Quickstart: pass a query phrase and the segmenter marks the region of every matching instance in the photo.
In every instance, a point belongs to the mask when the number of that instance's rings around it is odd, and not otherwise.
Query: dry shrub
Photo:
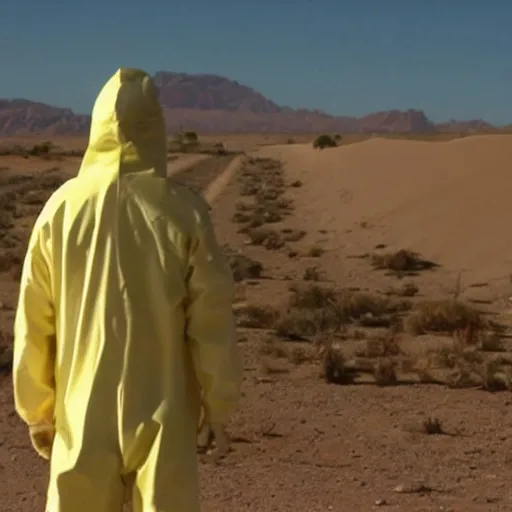
[[[254,245],[259,245],[264,247],[269,250],[276,250],[282,248],[284,245],[284,241],[278,232],[269,229],[261,228],[256,228],[248,230],[248,234],[250,242]]]
[[[316,246],[312,247],[311,247],[308,252],[308,256],[316,258],[322,256],[324,253],[324,249],[320,247]]]
[[[310,338],[330,330],[335,331],[339,330],[342,325],[342,319],[336,316],[335,312],[330,309],[321,309],[305,310],[292,308],[278,316],[275,325],[275,329],[276,335],[293,340],[301,340]]]
[[[503,367],[499,359],[492,359],[494,360],[489,360],[484,363],[481,374],[483,383],[483,388],[492,392],[512,389],[512,376],[510,371],[503,371]]]
[[[305,269],[303,276],[303,280],[308,281],[319,281],[321,277],[320,272],[317,267],[309,267]]]
[[[310,337],[329,331],[339,332],[347,323],[363,322],[363,317],[367,323],[369,318],[373,318],[376,324],[382,323],[382,318],[386,315],[386,326],[393,324],[392,317],[398,313],[396,305],[379,296],[345,290],[341,291],[315,284],[310,284],[306,286],[295,286],[291,288],[292,294],[290,298],[288,311],[280,314],[276,324],[276,333],[280,336],[301,339]]]
[[[288,354],[286,350],[282,347],[278,345],[278,344],[273,338],[268,338],[263,341],[259,347],[259,351],[260,355],[273,357],[280,358],[287,358]]]
[[[435,268],[437,265],[430,261],[421,258],[419,254],[411,251],[403,250],[398,250],[400,251],[372,255],[371,262],[374,268],[384,270],[389,270],[395,272],[413,272]]]
[[[315,357],[303,347],[294,347],[289,353],[288,358],[293,364],[298,365],[311,361]]]
[[[343,385],[353,384],[355,376],[354,372],[346,366],[346,362],[344,357],[341,352],[332,347],[332,345],[328,345],[324,350],[322,359],[323,375],[326,381],[326,382],[334,384]]]
[[[12,217],[4,207],[4,211],[0,211],[0,229],[3,230],[8,230],[12,228],[14,224],[13,225]]]
[[[393,295],[401,297],[413,297],[417,295],[419,291],[419,289],[417,285],[413,283],[405,283],[399,287],[393,287],[389,289],[386,293],[388,295]]]
[[[283,236],[282,234],[283,238],[286,242],[297,242],[301,240],[306,234],[306,232],[302,230],[298,230],[287,228],[286,228],[282,230]]]
[[[306,286],[293,286],[289,288],[292,293],[290,300],[290,306],[295,308],[312,309],[328,308],[330,306],[334,305],[337,297],[337,293],[335,289],[314,284]]]
[[[7,374],[11,373],[12,369],[13,361],[13,350],[12,346],[7,346],[2,344],[0,347],[0,374]],[[0,340],[2,337],[0,335]]]
[[[233,275],[234,281],[239,282],[248,279],[257,279],[261,277],[263,270],[263,264],[240,253],[232,253],[227,255]]]
[[[484,321],[480,312],[474,308],[460,301],[448,299],[450,300],[430,300],[417,305],[413,310],[406,318],[404,324],[405,329],[415,335],[424,334],[430,332],[445,332],[452,333],[458,330],[462,330],[467,329],[471,337],[480,331],[484,326]]]
[[[250,305],[238,310],[238,314],[241,316],[238,320],[238,325],[242,327],[261,329],[267,329],[273,326],[277,317],[277,313],[272,308],[265,306]]]
[[[0,272],[13,272],[13,274],[18,275],[20,269],[23,263],[23,260],[18,251],[8,250],[2,250],[0,254]]]
[[[380,359],[375,365],[373,374],[377,385],[380,386],[387,386],[396,385],[398,380],[396,374],[395,363],[390,359]]]
[[[384,335],[371,337],[365,341],[365,346],[363,351],[357,355],[369,358],[391,357],[400,355],[402,352],[396,333],[396,329],[389,329],[389,332]]]
[[[442,435],[445,433],[441,422],[438,418],[428,418],[422,422],[422,429],[426,435]]]

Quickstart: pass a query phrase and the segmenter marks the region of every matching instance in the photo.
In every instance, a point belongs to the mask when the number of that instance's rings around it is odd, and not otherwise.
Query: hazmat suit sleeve
[[[192,242],[189,264],[188,284],[189,301],[187,311],[187,338],[191,351],[197,377],[203,391],[203,400],[207,421],[212,424],[225,424],[231,412],[236,408],[239,399],[242,374],[241,363],[236,345],[235,323],[233,313],[234,283],[230,267],[218,244],[207,209],[201,216],[195,238]]]
[[[55,387],[54,373],[55,359],[55,321],[51,287],[49,261],[43,238],[43,231],[36,222],[29,244],[24,263],[20,285],[20,291],[14,329],[13,379],[15,406],[18,414],[31,430],[35,432],[45,428],[53,429],[53,422]]]

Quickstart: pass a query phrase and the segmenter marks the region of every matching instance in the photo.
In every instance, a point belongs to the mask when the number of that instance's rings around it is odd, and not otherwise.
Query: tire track
[[[203,195],[210,184],[216,180],[236,157],[232,155],[226,156],[217,156],[204,159],[194,165],[190,166],[183,170],[173,173],[172,179],[190,188],[197,193]]]

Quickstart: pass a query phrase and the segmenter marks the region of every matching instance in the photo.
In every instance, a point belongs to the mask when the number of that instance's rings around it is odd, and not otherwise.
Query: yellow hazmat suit
[[[163,116],[151,78],[140,70],[120,69],[104,86],[94,106],[89,144],[77,177],[65,183],[47,202],[34,226],[24,264],[15,327],[13,379],[17,412],[29,427],[33,445],[42,457],[51,458],[47,512],[113,512],[121,510],[125,481],[134,480],[133,510],[148,512],[190,512],[199,510],[198,470],[196,456],[196,436],[201,390],[209,423],[224,425],[238,401],[241,379],[240,362],[236,351],[232,310],[233,284],[231,273],[216,240],[205,201],[185,187],[166,179],[166,137]]]

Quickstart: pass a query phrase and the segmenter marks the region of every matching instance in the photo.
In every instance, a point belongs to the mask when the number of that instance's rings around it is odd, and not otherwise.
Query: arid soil
[[[309,143],[266,147],[242,159],[241,167],[226,186],[220,171],[227,166],[234,172],[232,156],[193,162],[194,170],[175,173],[175,178],[188,183],[212,199],[214,223],[231,262],[238,285],[236,309],[245,368],[243,401],[229,428],[234,450],[220,463],[201,456],[203,510],[207,512],[239,511],[432,511],[512,511],[509,483],[512,476],[511,356],[509,342],[512,238],[503,223],[510,215],[510,137],[493,136],[434,143],[375,139],[349,146],[315,151]],[[77,162],[65,160],[55,169],[45,160],[0,161],[1,207],[0,325],[6,347],[10,342],[20,263],[27,234],[43,198],[57,182],[76,171]],[[10,376],[6,366],[0,381],[0,481],[2,485],[1,511],[30,512],[43,509],[46,467],[31,451],[25,429],[13,412]],[[179,165],[181,157],[170,163],[170,174]],[[12,178],[30,173],[30,179]]]

